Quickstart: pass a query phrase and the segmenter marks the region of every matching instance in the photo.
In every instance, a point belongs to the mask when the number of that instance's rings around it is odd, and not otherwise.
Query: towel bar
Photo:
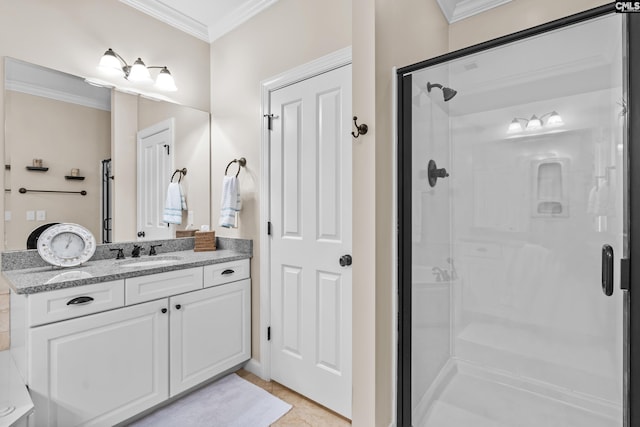
[[[241,167],[245,167],[246,165],[246,158],[242,157],[239,159],[235,159],[228,163],[225,170],[225,175],[226,177],[229,168],[232,163],[238,163],[238,170],[235,176],[238,177]]]
[[[186,176],[187,172],[187,168],[184,168],[180,169],[176,169],[173,174],[170,181],[172,183],[176,173],[178,173],[180,174],[178,183],[180,183],[183,176]]]

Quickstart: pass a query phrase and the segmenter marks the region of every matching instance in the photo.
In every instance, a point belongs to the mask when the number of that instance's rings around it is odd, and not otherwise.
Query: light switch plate
[[[26,211],[26,220],[29,221],[34,221],[35,219],[35,211]]]
[[[12,212],[10,211],[5,211],[5,221],[11,221],[12,217]]]
[[[46,211],[44,210],[40,210],[36,211],[36,219],[39,221],[45,221],[46,219]]]

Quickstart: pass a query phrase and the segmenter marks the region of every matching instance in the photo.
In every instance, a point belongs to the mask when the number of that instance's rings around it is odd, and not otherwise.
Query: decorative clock
[[[67,223],[60,223],[50,227],[43,232],[38,239],[37,244],[37,250],[43,260],[55,266],[66,267],[76,266],[89,260],[95,252],[96,248],[96,242],[94,236],[89,230],[77,224]]]

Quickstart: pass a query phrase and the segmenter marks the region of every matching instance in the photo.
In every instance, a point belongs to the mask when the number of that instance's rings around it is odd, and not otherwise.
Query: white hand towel
[[[182,193],[179,183],[170,183],[167,190],[167,194],[163,216],[163,222],[171,224],[182,224],[182,210],[186,208],[186,202]]]
[[[238,179],[234,176],[224,176],[222,187],[221,208],[219,225],[226,228],[230,228],[236,226],[236,212],[240,211],[241,203]]]

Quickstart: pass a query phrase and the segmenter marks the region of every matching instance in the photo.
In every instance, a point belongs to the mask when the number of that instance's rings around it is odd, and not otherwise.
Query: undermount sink
[[[153,256],[144,258],[140,259],[134,259],[120,262],[118,265],[122,267],[146,267],[159,266],[167,264],[173,263],[182,259],[181,257],[175,256],[160,256],[156,257]]]

